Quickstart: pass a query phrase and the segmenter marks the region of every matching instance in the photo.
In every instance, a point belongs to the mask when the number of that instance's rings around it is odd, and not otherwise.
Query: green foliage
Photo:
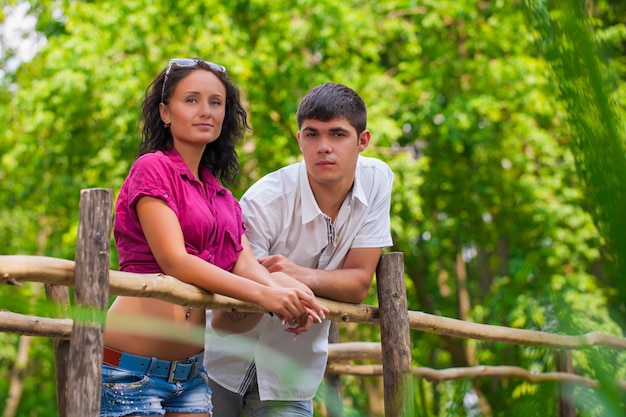
[[[30,359],[26,368],[23,382],[24,388],[17,412],[17,416],[33,416],[44,415],[53,416],[58,415],[56,404],[54,358],[51,339],[43,338],[33,338],[29,353]],[[4,370],[11,367],[15,361],[19,339],[17,335],[0,333],[0,369]],[[9,379],[4,376],[0,382],[0,403],[4,405],[7,399]]]
[[[393,249],[404,252],[408,308],[450,317],[563,334],[582,334],[593,330],[623,336],[624,310],[610,309],[623,294],[615,262],[621,260],[623,215],[622,173],[626,61],[626,6],[617,0],[597,0],[580,26],[561,9],[577,2],[495,1],[363,1],[301,0],[292,3],[258,0],[223,2],[212,0],[156,3],[142,0],[120,2],[54,2],[39,0],[30,2],[30,12],[38,18],[37,29],[48,41],[36,57],[0,79],[0,253],[41,255],[74,259],[80,189],[94,187],[119,188],[135,155],[139,141],[138,114],[146,86],[173,56],[198,56],[224,64],[244,96],[253,130],[240,147],[241,174],[233,191],[237,197],[260,176],[298,158],[295,116],[298,100],[314,85],[328,81],[345,83],[360,92],[368,105],[372,143],[366,153],[386,160],[395,172],[392,207]],[[509,380],[484,380],[431,383],[416,379],[415,409],[425,416],[472,415],[474,396],[486,402],[494,416],[555,415],[556,386]],[[553,350],[493,343],[475,343],[412,332],[413,364],[438,369],[472,364],[515,365],[537,372],[554,371]],[[573,352],[576,373],[603,381],[603,390],[576,389],[580,416],[618,415],[621,392],[611,382],[626,379],[626,357],[604,349],[590,349]],[[54,384],[51,342],[34,340],[19,415],[54,415]],[[343,376],[345,416],[368,415],[376,400],[368,393],[380,391],[380,379]],[[35,285],[0,287],[3,308],[27,314],[50,315],[50,308]],[[6,400],[7,377],[15,358],[18,336],[0,333],[0,404]],[[380,338],[377,326],[341,325],[341,340],[375,341]],[[599,88],[576,72],[589,64],[603,74]],[[576,60],[560,66],[559,60],[584,46],[599,53],[578,53]],[[376,303],[375,285],[365,302]],[[2,69],[13,52],[3,51]],[[468,308],[461,309],[460,296],[467,296]],[[117,268],[116,251],[112,251],[111,268]],[[589,45],[576,40],[590,33]]]
[[[42,415],[54,416],[57,412],[56,408],[55,375],[55,366],[52,345],[52,341],[46,338],[34,338],[29,355],[33,358],[41,358],[29,361],[27,372],[28,377],[25,379],[24,390],[18,410],[18,415],[23,416],[29,415],[33,416]]]

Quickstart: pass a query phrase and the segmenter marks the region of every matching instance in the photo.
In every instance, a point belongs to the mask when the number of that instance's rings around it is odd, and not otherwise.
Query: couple
[[[233,181],[239,169],[235,146],[248,128],[247,115],[240,102],[239,91],[221,65],[197,59],[173,59],[148,87],[142,106],[143,137],[138,156],[120,190],[115,209],[114,234],[121,270],[138,273],[163,273],[215,293],[258,304],[270,313],[233,314],[227,311],[194,309],[151,298],[118,296],[108,311],[102,375],[101,416],[195,415],[220,417],[259,416],[313,416],[312,400],[325,372],[329,323],[323,316],[329,311],[314,296],[360,304],[369,289],[382,248],[391,245],[389,211],[393,175],[386,163],[359,155],[369,145],[370,133],[366,128],[366,107],[359,95],[344,85],[327,83],[314,88],[301,100],[297,112],[297,138],[304,161],[271,173],[249,188],[239,203],[222,184]],[[197,329],[206,325],[206,350]]]

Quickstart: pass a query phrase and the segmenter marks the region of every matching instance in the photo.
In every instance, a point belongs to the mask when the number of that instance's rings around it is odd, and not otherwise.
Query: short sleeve
[[[352,247],[388,247],[393,245],[390,226],[390,216],[391,196],[394,177],[393,172],[387,164],[381,161],[367,157],[369,164],[362,168],[360,172],[360,179],[362,183],[368,190],[369,195],[368,200],[368,207],[369,213],[365,222],[355,238]]]
[[[128,205],[134,209],[140,197],[144,196],[148,196],[160,199],[167,203],[177,216],[179,215],[175,202],[173,201],[174,195],[172,180],[176,174],[172,166],[168,163],[168,159],[160,153],[150,153],[144,155],[137,159],[131,168],[127,181]]]

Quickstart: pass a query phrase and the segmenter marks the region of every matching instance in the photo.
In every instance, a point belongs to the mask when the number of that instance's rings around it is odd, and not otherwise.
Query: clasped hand
[[[306,312],[298,317],[278,317],[284,325],[286,324],[292,327],[285,328],[285,331],[295,334],[294,340],[300,337],[304,332],[308,331],[314,322],[319,323],[325,318],[325,314],[329,312],[328,308],[324,306],[316,300],[313,291],[307,286],[293,277],[284,272],[275,272],[277,268],[271,268],[272,265],[276,266],[276,262],[271,262],[268,258],[271,258],[275,261],[279,258],[276,256],[259,258],[259,262],[267,268],[271,272],[272,282],[272,286],[283,288],[295,288],[305,292],[316,305],[314,306],[306,300],[301,299],[302,304],[305,306]],[[296,265],[287,260],[292,266]],[[266,260],[266,264],[262,263]]]

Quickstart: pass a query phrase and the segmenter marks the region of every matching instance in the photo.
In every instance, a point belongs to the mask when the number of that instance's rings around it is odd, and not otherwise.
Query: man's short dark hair
[[[367,109],[363,100],[355,91],[344,85],[333,83],[325,83],[314,88],[300,101],[296,115],[298,127],[301,128],[303,122],[308,119],[323,121],[328,121],[335,118],[346,118],[359,135],[366,129],[367,115]]]

